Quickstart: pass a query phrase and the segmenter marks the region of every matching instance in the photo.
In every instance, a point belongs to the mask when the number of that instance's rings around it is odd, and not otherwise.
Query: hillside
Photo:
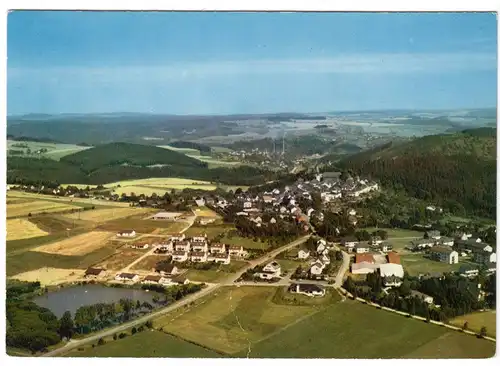
[[[496,207],[496,129],[482,128],[463,131],[455,134],[426,136],[406,143],[388,144],[347,157],[338,163],[339,168],[349,170],[380,181],[383,186],[398,189],[403,189],[410,195],[440,204],[458,214],[464,213],[490,217],[495,217]]]
[[[110,143],[63,157],[60,161],[76,166],[88,173],[90,173],[100,168],[122,166],[145,167],[156,165],[162,165],[192,168],[196,168],[207,167],[206,163],[197,160],[175,151],[153,146],[125,143]]]

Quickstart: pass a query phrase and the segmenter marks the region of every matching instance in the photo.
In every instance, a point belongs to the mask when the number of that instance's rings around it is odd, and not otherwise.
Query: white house
[[[348,211],[348,215],[350,215],[355,216],[357,212],[355,211],[357,210],[351,209]]]
[[[313,208],[309,208],[307,211],[307,216],[309,216],[310,218],[311,214],[315,211]]]
[[[170,252],[174,250],[174,246],[172,242],[164,242],[156,245],[155,246],[156,249],[161,249],[159,250]]]
[[[364,253],[368,253],[370,248],[369,249],[369,245],[365,243],[358,243],[355,248],[356,253],[359,254]]]
[[[435,240],[431,238],[432,239],[417,239],[410,242],[410,245],[411,249],[417,250],[418,249],[419,250],[432,247],[435,243]]]
[[[168,285],[171,281],[171,279],[165,277],[152,275],[148,275],[143,279],[142,284],[159,285]]]
[[[450,247],[454,245],[454,241],[453,238],[445,237],[441,237],[438,242],[440,244],[438,245],[446,246],[450,246]]]
[[[458,252],[455,251],[451,248],[447,246],[436,246],[432,248],[431,247],[430,254],[432,259],[445,263],[450,264],[454,264],[458,263]]]
[[[184,262],[188,260],[188,251],[184,251],[180,250],[182,251],[174,251],[172,255],[172,261],[177,262]]]
[[[324,268],[325,268],[325,264],[322,261],[318,260],[317,261],[313,263],[310,269],[310,273],[314,275],[321,275]]]
[[[182,242],[176,242],[175,245],[175,251],[180,251],[189,252],[191,247],[190,242],[188,241],[184,241]]]
[[[195,200],[195,203],[198,205],[196,206],[202,207],[200,206],[205,206],[205,200],[202,198]]]
[[[243,203],[243,207],[246,209],[252,208],[252,202],[248,201],[247,201]]]
[[[185,238],[185,234],[181,233],[177,234],[172,235],[170,238],[169,238],[171,242],[183,241],[186,237]]]
[[[402,284],[402,280],[404,276],[404,270],[401,264],[387,263],[385,264],[380,264],[379,267],[380,274],[383,279],[384,285],[388,287],[398,287]]]
[[[327,254],[323,254],[321,258],[320,257],[321,262],[325,264],[326,265],[327,265],[331,263],[331,261],[328,255]]]
[[[127,237],[129,238],[137,236],[135,230],[125,230],[116,234],[118,238],[119,237]]]
[[[319,253],[322,253],[326,248],[326,241],[324,239],[320,239],[319,241],[318,239],[316,251]]]
[[[193,236],[190,241],[194,243],[206,243],[207,241],[207,236],[206,234],[202,236]]]
[[[276,278],[281,276],[281,268],[278,262],[271,262],[264,266],[263,271],[255,274],[257,276],[263,279],[271,279]]]
[[[208,246],[207,242],[196,242],[192,244],[192,248],[193,252],[207,252],[208,250]]]
[[[192,251],[190,255],[190,260],[193,262],[203,263],[207,261],[207,252],[205,251]]]
[[[290,284],[289,291],[293,293],[303,294],[307,296],[314,297],[321,297],[325,295],[325,290],[323,287],[313,284],[299,284],[295,283],[291,285]]]
[[[378,236],[372,236],[371,239],[371,244],[375,246],[378,246],[383,243],[383,240]]]
[[[210,253],[216,253],[221,254],[219,253],[224,253],[226,252],[226,248],[225,244],[221,243],[215,243],[210,245]]]
[[[115,280],[119,281],[130,282],[134,283],[138,281],[139,280],[139,276],[137,274],[127,273],[121,273],[117,275],[116,274]]]
[[[229,254],[232,256],[242,258],[248,256],[248,251],[247,251],[242,247],[244,246],[230,246],[229,249]]]
[[[393,246],[392,245],[387,243],[383,243],[381,246],[382,252],[386,253],[391,251],[393,250]]]
[[[135,249],[137,249],[144,250],[149,248],[149,244],[147,243],[135,243],[130,245],[130,248]]]
[[[433,297],[420,292],[415,290],[412,290],[411,292],[411,296],[420,298],[421,300],[428,304],[432,304],[433,302]]]
[[[229,254],[224,252],[222,253],[217,253],[213,255],[213,256],[215,263],[220,263],[226,265],[230,264],[231,258]]]
[[[311,253],[307,250],[301,249],[300,251],[299,249],[298,255],[298,259],[305,259],[309,258],[310,254]]]

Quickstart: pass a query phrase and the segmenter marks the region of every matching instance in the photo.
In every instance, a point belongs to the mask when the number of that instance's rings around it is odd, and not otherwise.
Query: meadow
[[[105,208],[97,210],[89,210],[75,213],[65,214],[62,216],[69,219],[76,219],[89,221],[94,222],[101,222],[116,219],[127,217],[139,214],[144,214],[156,211],[156,210],[140,208],[132,207],[114,207],[110,208]]]
[[[252,346],[250,357],[261,358],[375,358],[436,358],[441,352],[444,357],[452,358],[465,357],[491,357],[495,351],[495,343],[473,337],[420,321],[403,317],[399,315],[380,310],[358,302],[347,300],[332,305],[302,321],[288,327],[281,332]],[[243,357],[246,352],[240,351],[236,356]],[[318,337],[318,334],[327,334],[327,337]]]
[[[190,280],[198,282],[207,282],[207,283],[219,281],[230,275],[231,273],[235,273],[247,265],[247,262],[242,261],[238,261],[232,260],[229,265],[224,265],[222,264],[215,268],[208,270],[204,270],[190,269],[186,272],[185,276]]]
[[[218,235],[228,231],[229,230],[234,229],[234,226],[229,224],[224,224],[222,225],[216,225],[198,226],[192,225],[187,231],[186,229],[185,235],[189,237],[194,236],[198,236],[207,234],[208,239],[212,239]]]
[[[47,201],[38,200],[34,201],[30,201],[26,202],[18,203],[7,204],[7,218],[14,218],[45,213],[52,213],[71,210],[74,209],[78,209],[78,207],[62,202],[55,202]]]
[[[7,149],[22,150],[27,154],[27,148],[31,150],[32,154],[28,156],[40,157],[44,157],[49,158],[54,160],[58,160],[64,156],[72,154],[82,150],[88,149],[89,147],[80,146],[71,144],[47,143],[43,142],[21,141],[7,140]],[[38,150],[43,149],[47,149],[47,153],[37,154],[33,154]],[[13,146],[14,145],[18,145],[21,144],[28,146],[26,148],[22,148]]]
[[[241,357],[246,357],[250,345],[253,353],[253,343],[278,331],[283,327],[315,312],[315,308],[307,306],[299,306],[277,305],[271,301],[277,289],[270,287],[259,287],[244,286],[240,287],[227,287],[219,289],[216,293],[206,296],[187,309],[180,309],[161,317],[154,321],[155,328],[161,329],[187,340],[194,342],[224,353],[233,353],[241,351]]]
[[[26,219],[11,219],[6,221],[7,235],[7,241],[14,240],[18,240],[27,239],[35,237],[45,236],[49,234],[40,228],[35,224]]]
[[[426,258],[424,258],[422,254],[411,253],[413,254],[400,255],[401,263],[406,271],[412,276],[416,276],[420,274],[437,273],[443,273],[457,271],[464,262],[459,259],[459,263],[450,265],[446,263],[436,261]]]
[[[476,312],[454,318],[449,322],[453,325],[458,327],[462,327],[466,321],[468,324],[468,329],[477,333],[479,333],[481,328],[485,326],[487,330],[487,334],[492,337],[496,339],[496,311],[494,310],[492,311]]]
[[[177,338],[159,331],[146,331],[114,341],[110,338],[106,339],[106,344],[95,347],[88,346],[82,351],[74,350],[65,355],[69,357],[157,357],[180,358],[212,358],[223,357],[215,352]]]
[[[98,231],[93,231],[82,234],[58,241],[54,243],[44,245],[31,249],[34,251],[52,254],[71,256],[80,256],[85,255],[99,249],[108,244],[108,242],[114,235],[108,232]]]
[[[98,226],[99,230],[114,232],[116,233],[123,230],[134,230],[138,233],[148,234],[164,232],[171,228],[172,233],[177,232],[180,225],[176,222],[171,222],[160,220],[146,220],[135,218],[127,217],[129,218],[112,219],[114,220],[107,221]]]

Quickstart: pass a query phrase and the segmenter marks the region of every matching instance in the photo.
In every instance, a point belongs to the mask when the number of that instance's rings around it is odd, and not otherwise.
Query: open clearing
[[[412,276],[416,276],[420,274],[443,273],[457,271],[464,262],[459,259],[459,263],[450,265],[446,263],[440,262],[425,258],[420,254],[412,253],[414,254],[401,255],[401,263],[406,271]]]
[[[67,197],[61,196],[41,195],[36,193],[32,193],[20,191],[8,190],[7,197],[10,202],[11,199],[19,199],[35,201],[47,202],[51,202],[57,204],[68,204],[73,206],[82,207],[100,206],[117,207],[130,207],[130,204],[127,202],[119,202],[104,200],[93,199],[89,198]]]
[[[28,148],[33,152],[34,153],[30,155],[24,155],[27,156],[42,157],[46,157],[51,159],[58,160],[64,156],[72,154],[77,152],[83,150],[90,148],[91,147],[87,147],[70,144],[47,143],[43,142],[21,141],[7,140],[7,149],[22,150],[26,153]],[[35,154],[34,152],[43,148],[47,149],[46,153],[39,154]],[[24,145],[27,147],[17,147],[12,145]]]
[[[97,265],[98,267],[107,269],[108,270],[120,270],[128,265],[145,254],[145,251],[138,250],[125,248],[122,250],[120,250],[109,257]]]
[[[271,301],[277,288],[267,287],[246,287],[230,287],[222,288],[215,293],[201,299],[188,309],[179,309],[154,321],[154,326],[185,339],[225,353],[233,353],[242,350],[242,356],[246,356],[250,344],[270,335],[286,325],[298,319],[315,311],[314,307],[278,305]]]
[[[240,245],[247,249],[260,249],[265,250],[268,248],[268,244],[264,242],[258,241],[254,241],[253,239],[249,238],[242,237],[238,235],[234,235],[231,237],[225,237],[220,241],[226,244],[233,245]]]
[[[438,354],[437,349],[443,348],[444,352],[443,357],[491,357],[495,351],[495,344],[491,342],[449,330],[439,326],[408,318],[381,310],[350,300],[346,300],[332,305],[274,335],[270,338],[253,345],[250,357],[261,358],[415,358],[426,357],[435,358]],[[236,356],[245,357],[246,353],[242,351]],[[318,337],[318,334],[326,334],[328,337]],[[440,338],[450,333],[454,333],[444,338]]]
[[[108,231],[116,233],[123,230],[135,230],[137,233],[150,234],[154,232],[158,234],[160,232],[154,230],[159,229],[168,229],[172,227],[179,227],[178,223],[171,222],[160,220],[144,220],[136,218],[121,218],[108,221],[97,227],[101,230]]]
[[[361,229],[368,231],[370,234],[374,231],[381,230],[386,231],[388,234],[388,240],[400,238],[424,237],[424,232],[417,231],[413,230],[402,229],[396,228],[397,229],[385,228],[380,228],[370,227],[368,228]],[[408,239],[409,242],[412,239]]]
[[[225,224],[223,225],[200,226],[194,226],[196,225],[191,226],[187,231],[186,229],[185,235],[189,237],[202,235],[207,234],[208,239],[212,239],[218,235],[234,228],[234,226],[229,224]]]
[[[204,206],[200,207],[198,207],[194,209],[194,211],[198,217],[203,217],[216,218],[220,216],[214,211]]]
[[[492,337],[496,338],[496,311],[485,311],[483,312],[477,312],[457,317],[452,319],[450,323],[458,327],[462,327],[467,320],[468,324],[468,328],[474,332],[479,333],[481,328],[485,326],[487,330],[487,334]]]
[[[75,236],[61,241],[60,241],[32,249],[34,251],[60,255],[77,256],[85,255],[98,249],[104,246],[113,235],[108,232],[95,231]]]
[[[11,240],[15,240],[26,239],[36,237],[49,235],[46,231],[42,230],[35,224],[25,219],[11,219],[6,221],[7,233],[7,241]]]
[[[208,358],[223,357],[215,352],[185,341],[159,331],[146,331],[114,341],[108,339],[106,344],[93,348],[89,346],[82,351],[75,350],[70,352],[65,356],[72,357],[156,357],[181,358]]]
[[[151,271],[155,266],[157,262],[164,260],[166,260],[168,256],[166,255],[151,255],[146,257],[142,260],[133,266],[131,269],[132,270]]]
[[[121,218],[127,217],[139,214],[146,214],[157,210],[131,207],[123,208],[105,208],[97,210],[89,210],[81,212],[62,215],[69,219],[77,219],[95,222],[101,222]]]
[[[65,211],[73,209],[78,209],[78,207],[62,202],[57,203],[48,201],[36,200],[38,201],[34,201],[26,203],[19,203],[11,204],[7,205],[7,218],[16,217],[27,216],[31,213],[33,215],[42,213],[51,213],[61,211]]]
[[[215,282],[220,280],[228,276],[232,273],[234,273],[246,266],[247,262],[242,261],[238,261],[232,260],[229,265],[219,265],[218,268],[214,268],[209,270],[205,270],[189,269],[185,275],[189,280],[199,282]]]
[[[84,273],[84,270],[78,269],[65,269],[48,267],[18,274],[11,278],[23,281],[33,282],[40,281],[41,285],[46,286],[56,285],[65,282],[79,280]]]

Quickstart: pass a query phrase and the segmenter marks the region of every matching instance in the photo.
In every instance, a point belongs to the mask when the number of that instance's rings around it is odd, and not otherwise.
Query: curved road
[[[42,357],[52,357],[60,355],[88,343],[96,341],[100,338],[110,336],[116,333],[124,331],[129,328],[143,324],[147,321],[168,313],[193,302],[213,292],[222,286],[232,284],[247,270],[270,260],[280,253],[290,249],[303,243],[311,236],[306,235],[282,247],[276,249],[257,259],[248,262],[248,264],[238,272],[233,274],[222,282],[217,284],[207,284],[207,287],[173,304],[155,312],[122,324],[112,328],[107,329],[82,339],[70,341],[64,346],[55,350],[43,354]]]

